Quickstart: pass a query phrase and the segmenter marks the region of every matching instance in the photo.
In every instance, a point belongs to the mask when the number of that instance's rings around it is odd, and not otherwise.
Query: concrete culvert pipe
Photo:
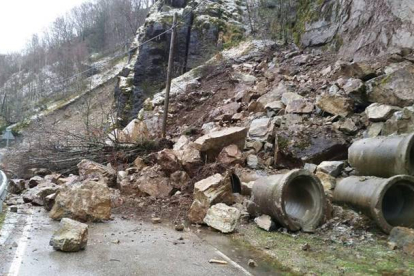
[[[399,226],[410,227],[414,227],[414,177],[405,175],[399,175],[387,179],[374,177],[363,177],[351,176],[340,181],[335,188],[333,197],[333,201],[337,203],[349,205],[361,211],[373,219],[376,223],[385,233],[389,233],[393,227]]]
[[[288,229],[293,231],[302,230],[306,232],[312,232],[319,226],[324,217],[326,209],[326,200],[323,188],[318,178],[306,170],[292,170],[289,173],[269,176],[256,180],[252,189],[252,207],[254,205],[255,213],[268,215]]]
[[[405,174],[410,175],[414,175],[414,132],[413,134],[401,136],[394,136],[370,138],[360,140],[353,143],[349,149],[348,157],[350,165],[355,168],[359,175],[384,177],[388,177]]]

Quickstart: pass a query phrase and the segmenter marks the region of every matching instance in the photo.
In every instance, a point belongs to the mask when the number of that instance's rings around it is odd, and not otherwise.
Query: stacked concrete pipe
[[[271,216],[276,221],[288,229],[294,231],[302,230],[306,232],[311,232],[320,225],[326,212],[327,204],[323,188],[318,178],[306,170],[293,170],[285,174],[276,175],[260,178],[254,182],[252,190],[252,203],[249,207],[249,213],[264,214]]]
[[[397,226],[414,227],[414,177],[410,176],[414,174],[414,134],[409,135],[381,137],[363,139],[356,142],[349,148],[349,163],[359,174],[365,176],[352,176],[344,179],[336,184],[333,196],[333,202],[350,205],[370,216],[384,232],[389,233],[393,227]]]

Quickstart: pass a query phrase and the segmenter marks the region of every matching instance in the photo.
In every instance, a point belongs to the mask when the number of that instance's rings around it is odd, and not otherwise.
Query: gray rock
[[[315,173],[315,170],[316,172],[318,166],[316,164],[306,163],[305,164],[303,168],[306,170],[310,171],[311,173]]]
[[[396,111],[391,117],[391,118],[386,121],[382,130],[381,135],[402,134],[414,132],[414,105],[409,107],[404,108],[400,111]]]
[[[53,183],[47,182],[40,184],[33,188],[25,191],[22,196],[25,203],[32,203],[33,205],[42,206],[44,205],[44,199],[49,195],[56,193],[59,189],[60,187]]]
[[[378,122],[385,121],[391,117],[394,112],[401,110],[401,108],[394,106],[385,105],[385,104],[374,103],[372,104],[366,108],[365,112],[369,120],[374,122]]]
[[[334,126],[339,130],[346,134],[350,135],[354,135],[358,130],[358,128],[352,119],[348,118],[345,119],[334,123]]]
[[[390,74],[381,76],[373,79],[367,82],[367,92],[369,101],[374,102],[381,103],[394,106],[404,107],[409,106],[414,104],[414,65],[409,65],[411,66],[406,66]]]
[[[268,137],[272,132],[273,130],[273,126],[272,122],[270,118],[258,118],[260,119],[256,119],[251,122],[248,134],[250,139],[255,140],[262,141],[266,141]]]
[[[376,122],[378,123],[373,123],[369,126],[367,130],[364,134],[364,138],[371,138],[375,137],[380,136],[384,127],[385,123],[383,122]]]
[[[251,154],[247,156],[247,165],[248,167],[253,169],[257,169],[259,165],[259,160],[257,156]]]
[[[87,245],[88,237],[88,225],[83,223],[78,222],[74,220],[66,218],[63,218],[60,223],[59,228],[53,235],[50,241],[50,245],[56,250],[66,252],[76,252],[85,249]]]
[[[11,179],[9,182],[8,191],[13,194],[21,194],[25,189],[25,181],[22,179]]]
[[[335,177],[339,176],[345,165],[346,164],[342,161],[324,161],[318,165],[317,170],[321,171]]]
[[[310,113],[314,110],[314,104],[310,102],[303,99],[297,99],[299,100],[294,100],[289,102],[286,107],[286,112],[289,113],[305,114]]]
[[[365,105],[367,101],[366,90],[365,85],[363,81],[359,79],[352,78],[347,80],[342,88],[346,94],[347,95],[355,101],[353,102],[363,105]]]
[[[255,218],[254,221],[258,227],[264,230],[269,232],[272,231],[276,229],[276,225],[270,216],[266,215],[262,215],[260,216]]]
[[[204,222],[209,226],[223,233],[229,233],[233,232],[236,226],[241,215],[240,211],[234,207],[230,207],[223,203],[219,203],[209,208],[205,217]]]
[[[108,164],[108,166],[105,166],[96,162],[84,159],[77,165],[79,172],[80,180],[90,179],[91,180],[96,180],[101,181],[110,187],[116,186],[117,174],[115,170]]]
[[[287,106],[293,101],[298,100],[302,100],[303,98],[303,97],[296,93],[292,92],[286,92],[282,94],[281,100],[283,104]]]

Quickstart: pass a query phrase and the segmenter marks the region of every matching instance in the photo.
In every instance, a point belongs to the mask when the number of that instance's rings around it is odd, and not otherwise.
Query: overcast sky
[[[34,33],[39,33],[59,16],[64,14],[73,7],[87,0],[0,0],[0,53],[7,53],[21,50]]]

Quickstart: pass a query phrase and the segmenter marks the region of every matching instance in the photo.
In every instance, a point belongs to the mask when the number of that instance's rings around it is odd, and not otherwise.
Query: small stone
[[[153,218],[152,217],[151,221],[153,224],[157,224],[161,223],[161,218],[157,217]]]
[[[17,213],[18,209],[17,206],[11,206],[10,208],[10,212],[12,212]]]
[[[318,166],[314,164],[309,163],[305,163],[304,168],[306,170],[310,171],[311,173],[315,173],[316,170]]]
[[[396,243],[394,242],[388,242],[388,248],[391,250],[396,250],[398,247]]]
[[[248,266],[253,268],[256,267],[257,267],[257,263],[252,259],[249,259],[248,262]]]
[[[317,168],[317,170],[321,171],[335,177],[339,176],[344,167],[345,163],[342,161],[323,161]]]
[[[304,251],[309,251],[311,248],[309,244],[307,243],[303,245],[301,249]]]
[[[115,244],[119,244],[120,242],[120,240],[116,239],[117,240],[113,240],[112,243]]]
[[[258,167],[259,161],[258,156],[250,154],[252,155],[248,155],[247,159],[247,163],[248,167],[252,168],[253,169],[257,169]]]
[[[267,215],[261,215],[260,217],[256,217],[254,220],[254,221],[258,227],[264,230],[269,232],[276,229],[276,225],[273,221],[271,217]]]
[[[184,225],[182,224],[178,224],[180,225],[175,225],[175,230],[181,232],[184,230]]]

